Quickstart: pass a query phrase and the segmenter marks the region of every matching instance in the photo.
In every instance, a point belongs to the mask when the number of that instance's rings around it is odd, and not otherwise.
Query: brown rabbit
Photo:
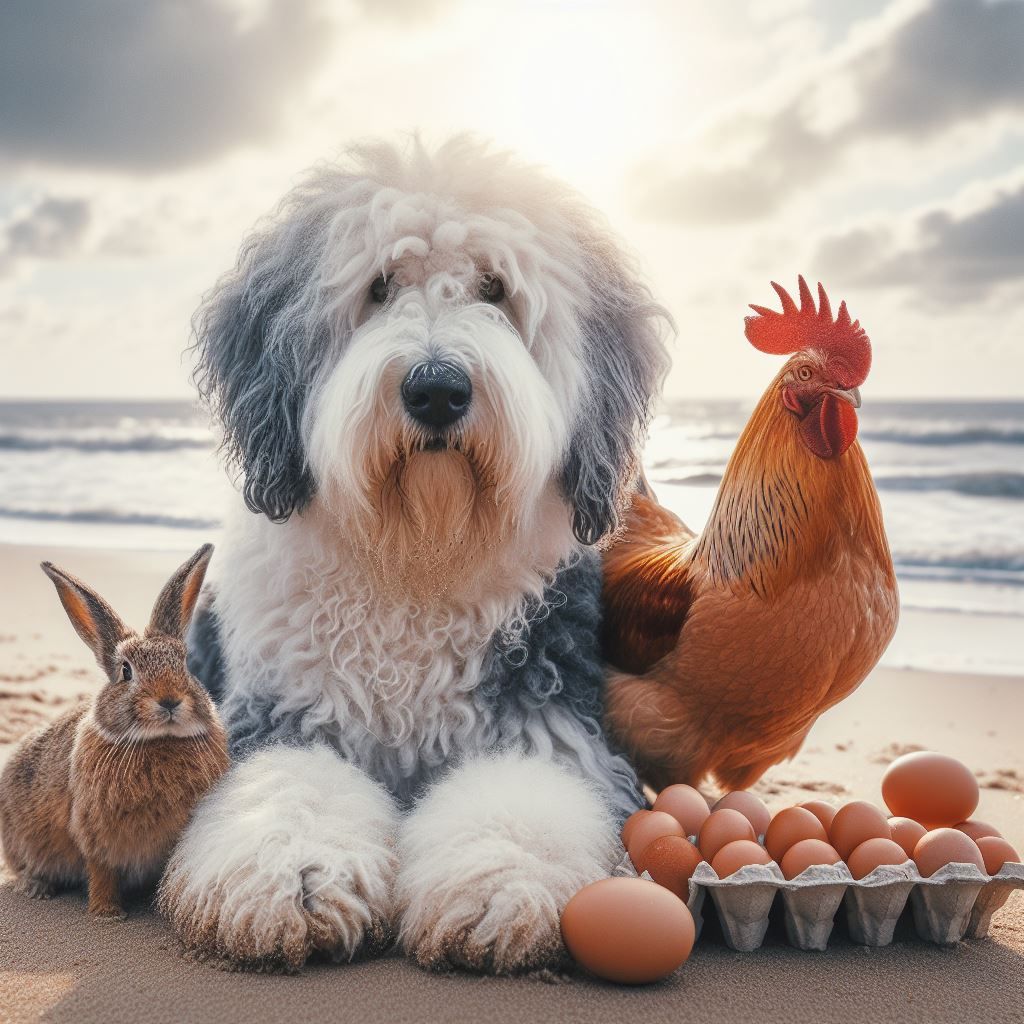
[[[60,886],[87,883],[89,913],[106,918],[124,918],[119,886],[155,881],[196,804],[228,767],[226,735],[208,694],[187,669],[184,639],[214,547],[206,544],[175,573],[158,597],[148,626],[142,636],[125,626],[109,605],[86,585],[50,563],[42,562],[76,631],[93,651],[108,680],[90,706],[78,707],[22,741],[0,776],[0,827],[4,855],[23,892],[47,898]]]

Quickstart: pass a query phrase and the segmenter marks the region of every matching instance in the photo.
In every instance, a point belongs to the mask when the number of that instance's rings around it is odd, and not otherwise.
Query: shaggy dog
[[[615,825],[639,804],[635,772],[608,745],[601,728],[603,675],[597,647],[601,543],[614,533],[637,476],[640,445],[667,362],[661,334],[667,319],[600,218],[569,189],[472,139],[459,138],[430,153],[421,144],[364,146],[310,175],[244,243],[236,265],[209,296],[195,319],[200,389],[223,429],[224,451],[240,478],[241,499],[227,526],[214,596],[192,635],[194,666],[218,698],[238,763],[197,811],[160,886],[160,905],[189,949],[243,966],[296,968],[312,953],[343,961],[398,941],[422,965],[508,972],[554,965],[562,955],[559,912],[579,887],[607,874],[620,853]]]

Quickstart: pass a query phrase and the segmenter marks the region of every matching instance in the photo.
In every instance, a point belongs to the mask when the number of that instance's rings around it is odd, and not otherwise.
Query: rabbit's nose
[[[181,699],[165,698],[158,702],[160,707],[172,714],[181,704]]]

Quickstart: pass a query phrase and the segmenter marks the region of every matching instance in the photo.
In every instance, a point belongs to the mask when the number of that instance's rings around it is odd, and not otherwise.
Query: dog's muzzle
[[[410,416],[419,423],[436,430],[450,426],[463,417],[469,410],[472,393],[471,381],[464,371],[452,363],[436,360],[418,363],[410,371],[401,385],[401,394],[404,407]]]

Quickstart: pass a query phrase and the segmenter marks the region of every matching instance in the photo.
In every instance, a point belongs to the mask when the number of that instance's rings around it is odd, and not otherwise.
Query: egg
[[[803,807],[791,807],[781,811],[773,818],[766,831],[764,839],[766,849],[774,860],[781,861],[784,855],[795,843],[807,839],[815,839],[825,842],[828,838],[827,832],[815,814]]]
[[[914,849],[918,841],[927,831],[924,826],[913,820],[905,817],[890,817],[889,824],[893,841],[901,846],[909,858],[912,858]]]
[[[900,844],[890,839],[875,838],[869,839],[857,846],[847,859],[847,866],[855,879],[861,879],[882,865],[903,865],[911,858]]]
[[[832,865],[841,863],[842,859],[836,850],[828,843],[815,839],[805,839],[794,844],[783,857],[780,866],[785,878],[790,880],[795,878],[808,868],[815,865]]]
[[[964,833],[977,842],[980,838],[987,837],[992,837],[1003,838],[1002,833],[992,825],[973,819],[969,819],[958,823],[955,828]]]
[[[714,805],[712,810],[729,809],[738,811],[750,821],[755,831],[755,838],[764,834],[771,820],[771,814],[763,801],[753,794],[746,791],[734,791],[723,796]]]
[[[638,872],[642,871],[637,862],[643,850],[655,840],[664,836],[673,835],[683,837],[683,828],[675,818],[665,812],[651,811],[645,816],[638,820],[631,831],[627,849],[631,860]]]
[[[657,884],[662,885],[685,902],[689,895],[689,880],[697,866],[704,860],[697,848],[689,840],[676,836],[665,836],[655,840],[644,849],[640,856],[643,867]]]
[[[919,840],[915,848],[913,858],[922,876],[929,877],[947,864],[973,864],[981,870],[985,871],[985,862],[979,847],[970,837],[955,829],[949,828],[940,828],[928,832]]]
[[[711,861],[721,848],[731,842],[739,840],[757,841],[754,828],[748,819],[737,810],[727,808],[712,811],[702,826],[698,834],[698,848],[705,859]]]
[[[866,840],[873,838],[891,838],[891,832],[886,818],[878,808],[866,801],[854,801],[843,806],[835,813],[830,830],[831,844],[838,852],[845,861],[856,847]]]
[[[920,823],[930,830],[952,826],[969,818],[976,808],[979,800],[979,787],[974,775],[965,765],[950,756],[928,751],[918,751],[898,758],[887,768],[882,781],[883,800],[893,815],[908,817]]]
[[[644,817],[651,813],[649,809],[641,809],[636,811],[627,818],[623,826],[621,834],[621,840],[624,847],[628,848],[631,835],[633,830],[638,822]]]
[[[744,866],[753,865],[768,865],[773,863],[773,859],[765,848],[755,841],[751,840],[737,840],[727,844],[718,851],[711,863],[713,869],[720,879],[730,876]]]
[[[646,879],[615,877],[600,880],[584,887],[568,902],[561,916],[562,937],[570,954],[579,964],[598,977],[623,984],[644,984],[665,978],[688,959],[695,940],[695,928],[692,916],[684,903],[667,889]]]
[[[995,875],[1005,863],[1021,863],[1020,856],[1011,844],[1001,837],[991,836],[982,836],[976,842],[984,861],[985,869],[989,875]]]
[[[812,812],[819,819],[827,834],[837,810],[834,805],[822,800],[810,800],[802,803],[799,806]]]
[[[670,814],[680,822],[687,836],[695,836],[710,813],[706,800],[698,790],[685,784],[676,784],[668,787],[659,794],[653,806],[654,811],[663,811]]]

